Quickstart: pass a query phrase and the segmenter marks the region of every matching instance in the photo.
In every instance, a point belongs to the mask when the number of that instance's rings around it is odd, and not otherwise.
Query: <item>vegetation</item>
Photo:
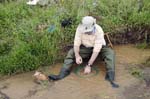
[[[146,33],[150,26],[150,4],[149,0],[138,0],[140,1],[134,0],[60,0],[56,3],[52,2],[46,6],[42,7],[38,5],[36,6],[32,6],[26,5],[26,0],[4,0],[5,2],[0,2],[0,62],[0,74],[6,74],[10,75],[15,73],[19,73],[36,69],[40,66],[48,65],[55,63],[55,61],[59,59],[63,59],[62,50],[66,45],[73,44],[73,41],[75,30],[80,21],[83,16],[87,15],[91,15],[97,17],[97,23],[101,25],[105,32],[119,33],[124,28],[129,30],[134,29],[140,31],[145,30]],[[61,27],[61,23],[64,19],[68,19],[71,18],[72,25],[68,26],[64,28]]]

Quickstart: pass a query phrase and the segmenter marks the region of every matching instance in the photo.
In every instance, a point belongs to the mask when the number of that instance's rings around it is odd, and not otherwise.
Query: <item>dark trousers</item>
[[[114,80],[115,74],[114,76],[115,72],[115,55],[114,51],[110,48],[106,46],[103,46],[98,56],[99,57],[101,57],[104,61],[106,65],[106,71],[107,69],[106,77],[109,72],[113,73],[113,76],[112,74],[111,80]],[[73,66],[72,65],[75,61],[75,54],[73,49],[74,48],[70,49],[64,61],[63,68],[69,69]],[[79,51],[80,56],[84,59],[85,58],[90,58],[92,54],[93,50],[93,48],[89,48],[82,46],[80,48],[80,53]]]

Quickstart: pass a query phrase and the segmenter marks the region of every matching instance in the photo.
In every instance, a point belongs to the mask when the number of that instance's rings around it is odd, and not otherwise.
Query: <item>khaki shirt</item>
[[[102,29],[99,25],[96,24],[95,26],[96,30],[95,28],[95,33],[94,33],[90,35],[86,34],[82,32],[81,26],[80,24],[76,30],[76,32],[74,42],[74,46],[80,46],[82,44],[87,47],[93,47],[93,52],[100,52],[100,51],[102,47],[102,45],[106,45],[106,41],[104,39],[104,33]]]

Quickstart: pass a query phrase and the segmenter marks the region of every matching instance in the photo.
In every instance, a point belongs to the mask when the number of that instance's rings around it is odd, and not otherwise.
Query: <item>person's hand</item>
[[[82,62],[82,58],[83,57],[80,56],[76,57],[76,62],[77,64],[81,64]]]
[[[91,66],[89,66],[87,65],[84,69],[84,74],[88,74],[91,73]]]

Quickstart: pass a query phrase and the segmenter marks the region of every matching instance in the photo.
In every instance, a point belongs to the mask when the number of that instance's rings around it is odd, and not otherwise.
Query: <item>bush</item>
[[[30,54],[32,53],[29,53],[29,48],[26,44],[19,42],[20,43],[15,46],[14,47],[11,52],[12,53],[7,54],[9,55],[1,56],[0,59],[0,64],[1,64],[0,66],[1,70],[0,68],[0,73],[5,74],[9,74],[9,75],[14,73],[18,73],[26,71],[30,71],[36,69],[39,65],[39,63],[38,58]]]

